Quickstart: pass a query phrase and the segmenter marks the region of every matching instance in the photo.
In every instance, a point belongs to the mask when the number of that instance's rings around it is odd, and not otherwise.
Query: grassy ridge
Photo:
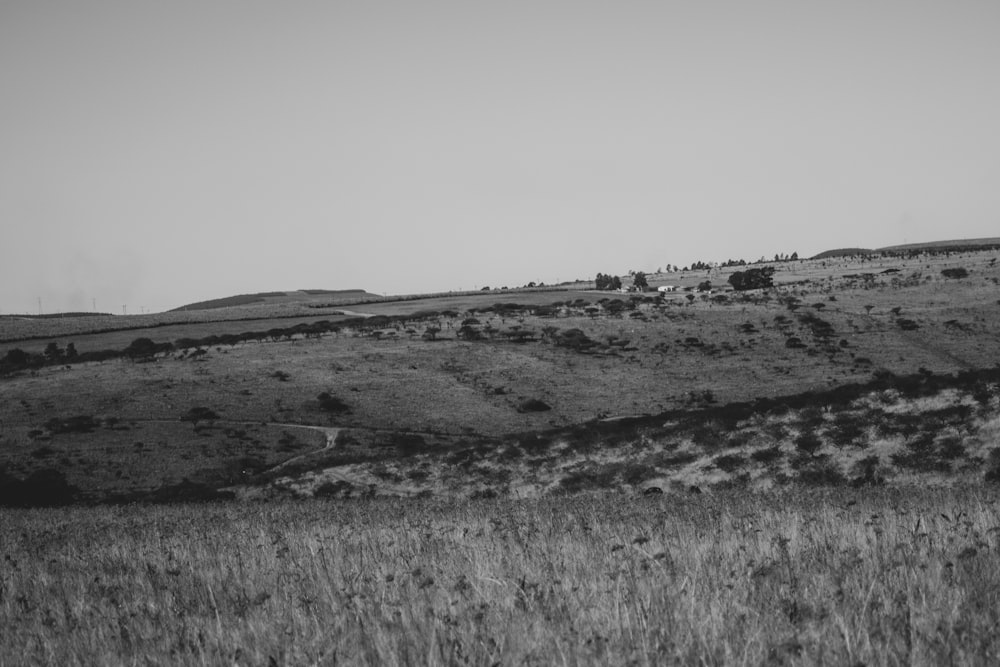
[[[630,498],[608,493],[518,502],[357,501],[353,502],[8,511],[1,528],[6,562],[0,606],[0,655],[17,656],[17,664],[356,664],[360,665],[453,664],[994,664],[1000,655],[1000,515],[995,492],[905,492],[853,493]]]

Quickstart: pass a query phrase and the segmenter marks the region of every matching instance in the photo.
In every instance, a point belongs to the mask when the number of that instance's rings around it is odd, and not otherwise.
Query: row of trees
[[[598,273],[595,280],[595,285],[597,290],[618,290],[622,288],[622,282],[620,276],[613,276],[609,274]],[[645,272],[635,272],[629,271],[632,278],[633,286],[636,290],[643,291],[649,287]]]
[[[729,276],[728,281],[736,291],[742,291],[754,289],[761,289],[768,288],[773,286],[773,275],[775,271],[774,267],[769,266],[760,268],[751,268],[745,271],[736,271]]]
[[[695,261],[688,266],[680,267],[666,264],[666,272],[708,271],[714,268],[730,268],[740,266],[747,266],[748,262],[743,259],[729,259],[720,263],[716,263],[700,261]],[[775,254],[773,261],[776,262],[793,261],[797,261],[799,258],[797,251],[790,254]],[[762,256],[756,263],[758,264],[770,261]]]
[[[620,277],[608,274],[598,273],[595,282],[597,290],[618,290],[623,286]]]

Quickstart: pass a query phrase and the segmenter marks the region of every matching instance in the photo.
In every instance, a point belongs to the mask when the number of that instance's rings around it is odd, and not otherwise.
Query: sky
[[[995,0],[658,0],[532,0],[198,1],[0,0],[0,314],[81,310],[155,312],[233,294],[296,289],[362,289],[381,294],[406,294],[560,281],[674,265],[798,252],[803,258],[836,247],[877,247],[902,243],[1000,235],[1000,3]]]

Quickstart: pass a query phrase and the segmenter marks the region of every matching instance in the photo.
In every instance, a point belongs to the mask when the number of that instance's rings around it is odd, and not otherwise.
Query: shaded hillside
[[[822,252],[809,259],[817,260],[844,257],[875,255],[895,256],[916,253],[932,253],[971,252],[998,249],[1000,245],[1000,236],[990,238],[948,240],[887,246],[875,249],[857,248],[846,248],[834,249]]]
[[[236,307],[263,303],[312,301],[318,298],[331,299],[353,300],[378,297],[361,289],[345,290],[337,290],[307,289],[309,290],[267,292],[239,295],[215,299],[184,305],[169,312],[199,310],[205,310]]]
[[[880,248],[876,252],[887,253],[906,253],[918,251],[941,252],[969,252],[994,249],[1000,248],[1000,236],[990,238],[948,240],[932,242],[899,245]]]
[[[870,249],[860,248],[842,248],[825,251],[814,256],[810,259],[817,260],[839,257],[844,257],[863,256],[872,254],[874,251]]]

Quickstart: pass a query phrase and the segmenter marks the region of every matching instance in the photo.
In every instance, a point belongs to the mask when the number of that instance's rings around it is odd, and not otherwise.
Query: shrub
[[[713,461],[716,467],[725,472],[730,473],[740,468],[746,463],[746,459],[742,456],[738,454],[725,454],[715,458]]]
[[[347,413],[351,412],[350,407],[339,398],[334,396],[327,392],[322,392],[317,397],[320,409],[326,412],[336,414]]]
[[[132,359],[149,358],[158,353],[173,349],[173,345],[169,343],[158,344],[148,338],[142,337],[134,340],[123,352],[124,355]]]
[[[849,414],[840,414],[835,418],[833,426],[829,430],[829,436],[835,445],[839,447],[854,445],[862,448],[868,445],[865,441],[866,429],[860,416]]]
[[[521,413],[551,411],[551,406],[538,399],[528,399],[518,404],[517,411]]]
[[[823,442],[815,433],[807,432],[796,437],[795,442],[796,448],[800,451],[810,456],[814,456],[822,446]]]
[[[751,459],[759,463],[768,464],[780,460],[784,455],[784,454],[779,446],[775,445],[764,449],[757,450],[751,454]]]
[[[397,448],[400,454],[404,456],[410,456],[418,453],[427,447],[425,439],[421,436],[416,434],[401,433],[393,435],[392,439],[393,443]]]
[[[880,485],[885,483],[885,479],[882,474],[882,470],[880,458],[876,455],[872,455],[858,461],[854,465],[853,469],[854,477],[851,482],[853,486]]]
[[[90,433],[100,426],[100,422],[92,416],[84,415],[80,415],[67,418],[53,418],[48,420],[45,425],[48,430],[54,434],[71,433]]]
[[[557,333],[552,337],[553,342],[558,346],[565,347],[578,352],[590,352],[594,348],[599,346],[599,343],[589,338],[583,331],[578,328],[573,328]]]
[[[181,416],[181,421],[190,421],[196,424],[200,421],[214,421],[219,419],[219,415],[209,408],[199,406],[191,408],[188,412]]]
[[[837,464],[828,460],[823,460],[807,467],[803,469],[799,472],[799,480],[805,484],[815,486],[838,486],[846,484],[847,480]]]
[[[944,277],[954,279],[960,279],[965,278],[969,275],[967,270],[963,267],[957,267],[955,268],[950,268],[944,269],[940,272]]]

